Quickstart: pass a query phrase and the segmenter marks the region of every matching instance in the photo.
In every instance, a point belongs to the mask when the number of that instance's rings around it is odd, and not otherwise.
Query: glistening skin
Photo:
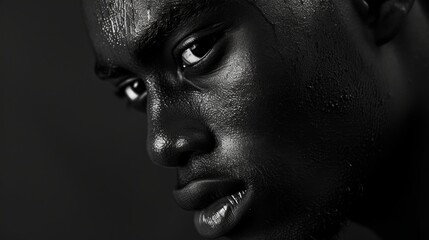
[[[414,110],[418,94],[408,80],[420,78],[424,73],[421,62],[428,62],[426,49],[419,51],[419,63],[407,58],[418,44],[416,39],[428,39],[427,31],[418,31],[412,26],[428,26],[422,1],[400,0],[367,1],[363,0],[292,0],[288,1],[214,0],[158,0],[96,0],[84,2],[87,24],[96,55],[96,73],[100,78],[113,84],[119,93],[136,109],[145,113],[148,121],[148,154],[156,165],[177,168],[178,182],[173,194],[179,205],[185,209],[195,211],[195,227],[201,235],[208,238],[226,236],[235,239],[329,239],[364,227],[368,235],[388,236],[395,223],[376,211],[398,205],[391,198],[399,190],[372,192],[371,187],[387,182],[394,185],[396,180],[374,178],[382,169],[394,173],[402,172],[390,156],[399,156],[409,150],[401,134],[410,124],[408,118]]]

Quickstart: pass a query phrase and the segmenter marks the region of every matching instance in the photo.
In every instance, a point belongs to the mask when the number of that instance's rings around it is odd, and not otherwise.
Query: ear
[[[377,45],[382,45],[392,40],[396,35],[399,31],[402,25],[413,5],[414,0],[355,0],[356,5],[361,15],[369,25],[371,28]]]

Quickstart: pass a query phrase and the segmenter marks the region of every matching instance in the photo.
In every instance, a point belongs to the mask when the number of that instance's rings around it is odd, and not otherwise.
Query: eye
[[[183,68],[190,67],[199,63],[209,54],[213,47],[216,42],[217,38],[212,37],[210,38],[206,38],[199,41],[193,43],[187,48],[182,52],[181,57],[183,65]]]
[[[147,94],[146,88],[143,80],[139,78],[130,78],[119,84],[119,87],[118,94],[129,99],[129,101],[134,102],[146,98]]]

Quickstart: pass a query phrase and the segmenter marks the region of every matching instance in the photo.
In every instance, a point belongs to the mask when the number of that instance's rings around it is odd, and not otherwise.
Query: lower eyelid
[[[191,66],[184,69],[185,77],[187,75],[191,77],[194,75],[208,74],[216,70],[213,69],[222,68],[222,66],[217,65],[225,56],[228,51],[229,47],[228,48],[229,42],[228,44],[227,36],[221,36],[217,41],[210,50],[203,58],[201,61]]]
[[[183,40],[174,48],[173,55],[178,62],[179,63],[181,62],[182,54],[185,50],[192,46],[192,44],[193,44],[202,40],[206,38],[212,38],[210,37],[216,38],[216,42],[226,34],[229,30],[230,24],[223,23],[219,23],[215,25],[214,25],[203,30],[198,31],[190,36]],[[178,65],[181,66],[181,64]]]

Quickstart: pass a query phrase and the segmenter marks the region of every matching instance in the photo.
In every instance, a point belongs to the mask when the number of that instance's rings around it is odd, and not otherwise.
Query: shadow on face
[[[195,225],[200,234],[206,237],[232,236],[241,239],[300,239],[329,237],[337,233],[346,220],[347,209],[356,197],[362,193],[368,173],[382,164],[384,149],[390,149],[386,137],[391,136],[408,108],[407,91],[399,91],[397,99],[401,105],[392,100],[392,93],[400,89],[405,89],[402,68],[397,68],[387,72],[384,57],[377,52],[377,42],[370,37],[358,11],[351,1],[270,1],[262,4],[256,1],[169,1],[100,0],[84,2],[89,31],[97,57],[97,74],[117,87],[120,95],[126,98],[132,106],[146,114],[148,121],[148,148],[150,157],[157,165],[177,168],[178,182],[174,195],[180,207],[195,211]],[[391,67],[398,64],[393,56],[388,62]],[[384,42],[393,32],[389,33],[382,36]]]

